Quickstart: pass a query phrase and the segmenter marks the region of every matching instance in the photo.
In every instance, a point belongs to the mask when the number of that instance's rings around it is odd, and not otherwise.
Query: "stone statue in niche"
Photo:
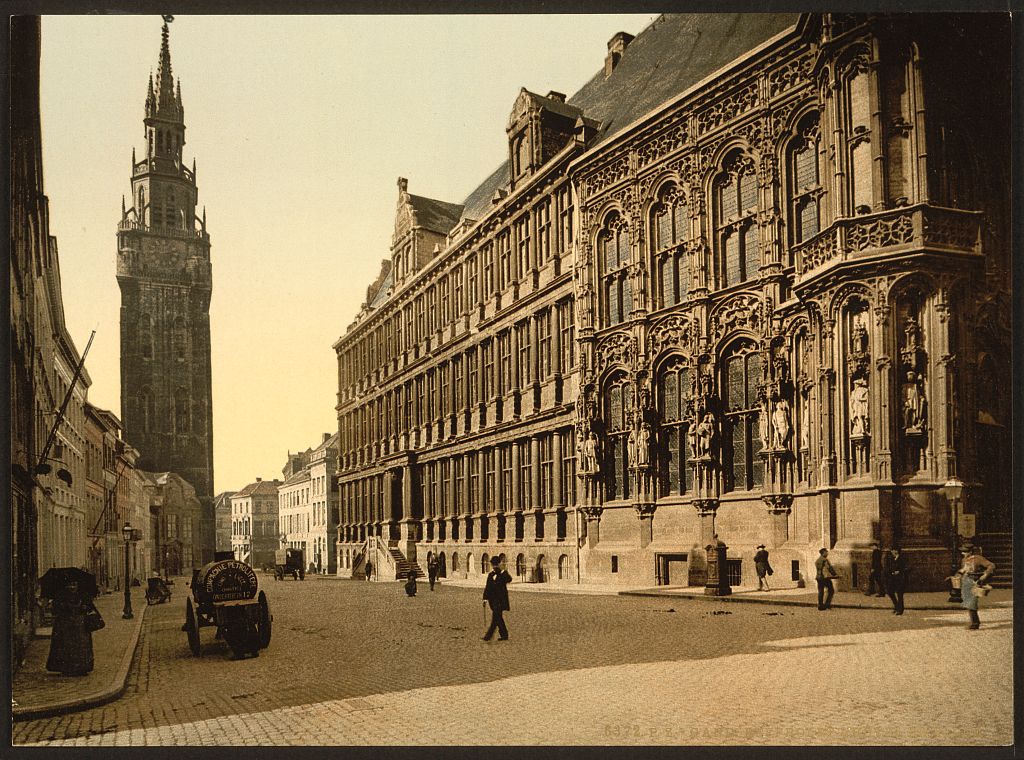
[[[598,461],[598,441],[595,433],[591,432],[588,437],[583,440],[579,446],[581,459],[581,474],[591,474],[599,472]]]
[[[637,433],[635,428],[631,428],[627,438],[627,445],[628,461],[634,465],[638,463],[637,454]]]
[[[697,425],[692,423],[687,426],[687,442],[689,450],[689,459],[695,459],[697,456],[697,450],[698,446],[697,441]]]
[[[777,449],[781,449],[785,448],[791,430],[790,415],[790,408],[787,400],[783,398],[776,401],[772,417],[773,438],[772,443],[772,448]]]
[[[863,355],[867,353],[868,349],[868,335],[864,320],[863,314],[855,314],[853,320],[851,342],[851,352],[855,355]]]
[[[637,444],[636,461],[638,466],[645,467],[649,465],[649,451],[650,433],[649,426],[645,423],[640,425],[637,435]]]
[[[867,381],[863,378],[857,378],[854,382],[854,386],[850,395],[849,403],[851,426],[851,436],[857,439],[869,435],[869,412],[868,408],[869,396]]]
[[[906,381],[903,386],[902,396],[903,400],[903,425],[905,432],[912,434],[923,433],[925,412],[925,399],[919,383],[919,376],[914,371],[907,371],[906,376]]]
[[[770,445],[770,419],[769,403],[766,396],[761,396],[758,422],[759,424],[759,435],[762,448],[768,448]]]
[[[713,440],[715,435],[714,422],[713,415],[707,411],[697,427],[696,433],[697,453],[697,459],[710,458],[712,449]]]

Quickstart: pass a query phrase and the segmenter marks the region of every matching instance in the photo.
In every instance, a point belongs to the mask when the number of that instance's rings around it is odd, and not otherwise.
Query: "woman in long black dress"
[[[73,676],[83,676],[92,671],[94,664],[92,638],[92,631],[86,627],[85,615],[93,609],[92,597],[79,588],[77,581],[71,581],[63,587],[53,599],[53,609],[54,619],[51,637],[51,645],[47,663],[47,670]]]

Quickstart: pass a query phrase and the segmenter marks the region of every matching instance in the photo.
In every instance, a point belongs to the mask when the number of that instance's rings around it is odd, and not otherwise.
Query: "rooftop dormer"
[[[560,151],[573,138],[576,121],[583,115],[581,110],[566,103],[566,95],[552,90],[544,97],[522,88],[513,106],[506,129],[509,141],[509,178],[512,191]]]

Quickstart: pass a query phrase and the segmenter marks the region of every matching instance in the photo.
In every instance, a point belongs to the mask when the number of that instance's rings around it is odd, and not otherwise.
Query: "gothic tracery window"
[[[821,189],[819,159],[818,155],[820,143],[817,114],[807,116],[800,124],[797,136],[790,145],[789,161],[790,217],[794,244],[807,240],[817,234],[820,229],[821,217]]]
[[[685,196],[672,184],[663,189],[651,212],[651,230],[652,250],[654,259],[652,269],[659,308],[675,305],[685,299],[689,285],[689,270],[684,244],[688,236],[688,208]]]
[[[850,182],[851,212],[857,214],[871,213],[873,204],[873,179],[871,114],[871,75],[868,68],[867,51],[860,51],[847,65],[844,81],[847,145]]]
[[[606,482],[608,499],[624,499],[630,496],[628,470],[629,465],[627,445],[632,407],[632,393],[625,374],[618,374],[606,386],[605,420],[607,435],[605,457],[605,469],[608,474]]]
[[[659,496],[681,495],[689,489],[690,481],[687,471],[688,452],[686,448],[687,429],[684,400],[689,390],[690,374],[683,357],[674,357],[662,367],[658,377],[659,410],[661,423],[659,434]]]
[[[619,214],[615,213],[608,218],[604,228],[598,236],[598,256],[601,264],[605,323],[609,325],[615,325],[629,318],[632,311],[632,292],[628,269],[630,254],[630,241],[628,227]]]
[[[187,353],[187,334],[184,320],[180,316],[175,318],[172,328],[172,350],[174,358],[178,361],[184,361]]]
[[[746,281],[756,276],[761,262],[760,253],[760,233],[757,221],[757,185],[753,162],[735,151],[723,164],[723,169],[714,182],[718,279],[720,287],[729,287]]]
[[[761,378],[761,358],[754,345],[747,340],[734,345],[724,358],[722,384],[723,417],[722,424],[722,446],[724,491],[748,490],[761,485],[763,478],[763,466],[758,454],[761,448],[761,443],[758,433],[759,408],[756,387]]]

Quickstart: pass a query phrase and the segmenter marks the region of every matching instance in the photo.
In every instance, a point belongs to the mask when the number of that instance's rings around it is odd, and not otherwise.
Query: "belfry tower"
[[[151,73],[145,103],[145,153],[141,161],[132,156],[132,201],[129,208],[122,197],[122,216],[118,228],[117,278],[121,293],[120,327],[121,341],[121,411],[125,439],[140,452],[139,467],[150,472],[174,471],[193,485],[202,504],[200,555],[193,558],[195,562],[211,560],[214,540],[211,369],[211,350],[209,312],[212,284],[209,237],[206,230],[205,209],[198,218],[195,160],[190,170],[182,160],[185,131],[180,79],[176,87],[172,76],[168,26],[165,21],[155,84]]]

